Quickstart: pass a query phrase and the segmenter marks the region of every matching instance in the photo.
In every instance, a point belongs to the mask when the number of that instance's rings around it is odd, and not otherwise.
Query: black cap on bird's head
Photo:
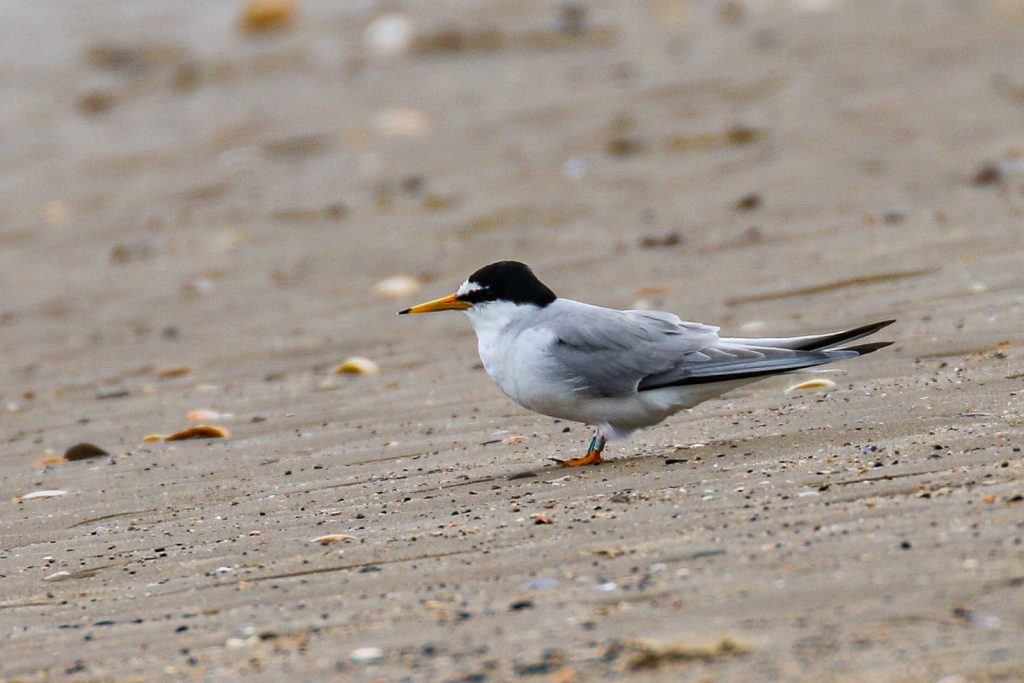
[[[553,302],[557,298],[553,291],[541,282],[526,264],[515,261],[499,261],[480,268],[467,279],[455,294],[411,307],[400,312],[400,314],[433,312],[443,310],[466,310],[474,306],[499,301],[525,305],[532,305],[542,308]]]

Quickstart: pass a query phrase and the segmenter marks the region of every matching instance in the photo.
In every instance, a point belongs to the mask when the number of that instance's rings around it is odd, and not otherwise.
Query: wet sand
[[[1024,417],[1024,218],[1024,2],[669,2],[596,3],[579,17],[544,2],[407,4],[416,38],[388,56],[369,49],[364,33],[380,6],[303,2],[289,26],[261,35],[241,32],[234,4],[5,2],[0,8],[0,379],[0,674],[9,679],[152,680],[228,678],[446,681],[621,680],[1011,681],[1024,672]],[[778,378],[751,385],[612,446],[602,467],[565,471],[547,459],[581,454],[589,429],[525,412],[500,394],[480,368],[470,325],[458,314],[398,318],[397,309],[450,292],[476,267],[504,257],[528,261],[560,295],[615,307],[652,306],[721,326],[730,336],[821,332],[893,317],[894,346],[825,374]],[[230,439],[144,443],[145,435],[177,432],[194,409],[215,410]],[[95,443],[110,456],[44,466],[77,442]],[[373,285],[399,274],[418,277],[421,289],[389,299]],[[330,369],[354,354],[377,362],[377,375],[333,376]],[[791,382],[818,375],[838,383],[832,392],[783,393]],[[64,490],[60,498],[22,499],[37,490]],[[310,541],[329,533],[353,537],[326,545]]]

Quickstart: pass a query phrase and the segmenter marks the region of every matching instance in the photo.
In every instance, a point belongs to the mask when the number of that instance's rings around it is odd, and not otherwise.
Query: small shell
[[[332,370],[332,374],[336,375],[345,374],[372,375],[379,372],[379,366],[373,361],[368,358],[361,356],[352,356],[337,366]]]
[[[58,200],[53,200],[46,203],[43,208],[43,216],[47,223],[52,227],[65,227],[70,221],[72,216],[70,208],[66,202]]]
[[[176,441],[190,439],[221,438],[227,438],[231,435],[228,430],[221,427],[206,425],[198,425],[186,429],[165,437],[165,441]]]
[[[356,537],[345,534],[327,534],[311,539],[310,542],[325,545],[336,542],[356,540]]]
[[[383,297],[395,299],[402,299],[418,291],[421,287],[421,283],[419,279],[413,276],[405,275],[400,275],[385,279],[376,283],[373,288],[374,293]]]
[[[252,33],[276,30],[286,27],[293,19],[296,7],[296,0],[250,0],[243,9],[240,19],[240,27],[245,32]]]
[[[548,525],[553,524],[553,519],[550,515],[542,513],[535,513],[530,515],[531,519],[532,519],[534,524],[539,525]]]
[[[19,497],[18,500],[25,500],[44,499],[58,497],[66,495],[66,490],[39,490],[37,491],[31,492]]]
[[[144,437],[143,440],[144,443],[151,443],[161,441],[167,438],[167,435],[151,434]]]
[[[817,378],[798,383],[787,388],[784,393],[787,395],[798,392],[817,389],[828,391],[835,389],[837,385],[834,381],[823,378]]]
[[[514,434],[506,437],[501,440],[502,444],[507,445],[516,445],[524,443],[526,441],[526,437],[522,435]]]
[[[353,662],[362,664],[380,662],[384,657],[384,652],[380,647],[364,646],[356,649],[351,652],[350,657]]]
[[[409,108],[394,108],[380,111],[375,117],[374,122],[375,127],[381,136],[391,138],[403,138],[410,139],[423,137],[429,132],[430,124],[429,118],[426,113],[420,110]]]
[[[401,54],[407,52],[412,44],[414,36],[414,26],[412,20],[405,14],[394,12],[389,12],[376,17],[366,28],[363,34],[363,38],[366,45],[375,54],[386,57]]]
[[[193,422],[204,422],[222,419],[228,416],[228,414],[224,414],[210,409],[195,409],[186,414],[186,420]]]

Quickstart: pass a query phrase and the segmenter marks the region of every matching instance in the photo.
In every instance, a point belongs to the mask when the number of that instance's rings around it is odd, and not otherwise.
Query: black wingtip
[[[871,335],[897,322],[894,318],[862,326],[857,328],[823,336],[816,338],[804,345],[795,349],[808,351],[833,348],[839,344]]]
[[[854,351],[861,355],[865,355],[894,344],[893,340],[881,342],[869,343],[843,348],[842,351]]]
[[[399,315],[403,315],[408,314],[411,312],[411,308],[407,308],[407,309],[402,310],[397,313]]]

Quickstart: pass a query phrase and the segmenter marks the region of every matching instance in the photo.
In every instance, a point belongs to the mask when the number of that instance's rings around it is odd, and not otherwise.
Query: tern
[[[745,384],[779,374],[868,354],[894,343],[889,341],[848,346],[842,345],[874,333],[896,321],[887,320],[839,332],[780,338],[735,338],[718,336],[719,327],[684,321],[672,313],[648,310],[616,310],[558,297],[524,263],[500,260],[477,270],[453,294],[405,309],[399,314],[416,314],[457,309],[467,314],[477,336],[479,356],[486,371],[502,391],[522,407],[547,416],[589,424],[597,429],[584,456],[565,460],[551,458],[565,467],[599,464],[607,441],[626,438],[638,429],[654,425],[672,415]]]

